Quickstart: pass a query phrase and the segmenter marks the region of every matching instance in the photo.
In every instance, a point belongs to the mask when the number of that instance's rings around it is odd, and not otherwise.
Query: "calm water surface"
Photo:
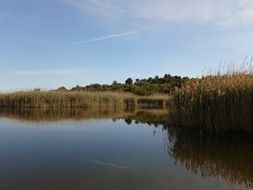
[[[44,122],[17,120],[4,117],[0,119],[0,190],[7,190],[95,190],[99,189],[112,190],[136,190],[195,189],[250,189],[253,181],[253,173],[252,138],[234,134],[216,135],[208,133],[200,133],[193,130],[166,128],[164,124],[152,124],[129,119],[108,119],[66,120]]]

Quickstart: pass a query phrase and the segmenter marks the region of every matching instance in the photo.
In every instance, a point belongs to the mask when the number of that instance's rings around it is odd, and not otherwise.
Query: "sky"
[[[78,85],[86,85],[92,83],[110,83],[114,80],[124,82],[128,77],[137,78],[144,78],[157,75],[162,76],[167,73],[191,77],[200,76],[211,68],[216,68],[220,64],[226,64],[232,62],[240,65],[244,60],[253,56],[253,0],[247,0],[133,0],[21,0],[0,0],[0,91],[27,90],[35,88],[50,89],[62,86],[69,88]]]

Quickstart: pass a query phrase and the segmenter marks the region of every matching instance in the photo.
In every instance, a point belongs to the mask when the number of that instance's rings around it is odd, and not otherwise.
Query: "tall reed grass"
[[[47,92],[18,92],[6,94],[0,94],[0,107],[11,108],[65,108],[69,107],[74,108],[100,107],[107,106],[117,106],[115,107],[122,106],[125,99],[129,99],[134,98],[130,95],[127,95],[107,93],[95,93],[97,94],[92,93],[68,92],[58,92],[51,91]]]
[[[51,108],[51,109],[62,108],[95,108],[108,107],[121,108],[128,109],[132,107],[162,107],[166,105],[168,100],[168,96],[160,96],[142,97],[128,93],[102,92],[59,92],[55,91],[39,92],[33,92],[20,92],[0,94],[0,109],[3,108],[27,109],[28,108],[42,108],[46,109]]]
[[[244,71],[213,75],[203,77],[200,79],[193,80],[186,83],[182,88],[177,90],[170,105],[171,119],[176,125],[209,128],[216,130],[233,129],[253,129],[253,74],[251,68]]]

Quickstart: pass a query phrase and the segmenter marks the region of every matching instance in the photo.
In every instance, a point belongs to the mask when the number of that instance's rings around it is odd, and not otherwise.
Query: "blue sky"
[[[72,87],[76,85],[85,85],[91,83],[111,83],[114,79],[122,83],[127,77],[142,78],[158,75],[163,76],[166,72],[174,75],[199,76],[211,67],[216,67],[220,62],[227,63],[231,61],[239,64],[247,57],[253,56],[253,0],[247,0],[186,0],[71,0],[0,0],[0,90],[4,91],[24,89],[40,88],[49,89],[61,86]]]

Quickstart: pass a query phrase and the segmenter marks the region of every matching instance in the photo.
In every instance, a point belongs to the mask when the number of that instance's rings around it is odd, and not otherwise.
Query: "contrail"
[[[76,45],[90,43],[99,41],[106,40],[110,39],[117,38],[121,37],[135,34],[141,32],[140,30],[138,31],[133,31],[122,33],[109,35],[100,37],[87,40],[82,41],[78,41],[71,44],[73,45]]]

